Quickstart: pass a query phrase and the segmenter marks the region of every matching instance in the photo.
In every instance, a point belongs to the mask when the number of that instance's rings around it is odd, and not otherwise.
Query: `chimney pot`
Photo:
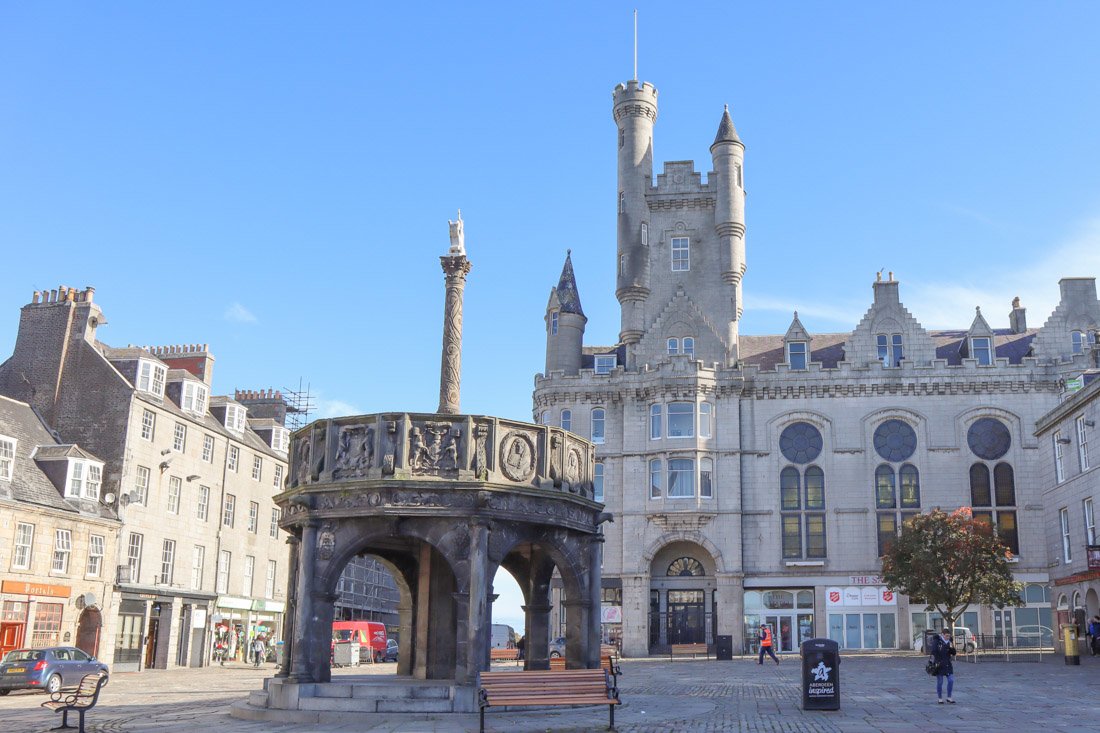
[[[36,304],[39,302],[40,296],[41,295],[39,291],[34,291],[33,293],[32,300],[32,304]]]

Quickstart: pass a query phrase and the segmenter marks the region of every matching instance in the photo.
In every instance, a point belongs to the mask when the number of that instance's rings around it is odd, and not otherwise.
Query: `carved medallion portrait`
[[[514,432],[507,435],[501,444],[500,467],[506,477],[517,482],[525,482],[530,480],[534,474],[535,468],[535,446],[531,437],[522,433]]]

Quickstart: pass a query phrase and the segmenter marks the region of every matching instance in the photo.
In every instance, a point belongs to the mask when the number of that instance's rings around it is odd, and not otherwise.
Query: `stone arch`
[[[1028,436],[1023,428],[1023,421],[1018,414],[996,406],[975,406],[962,410],[953,417],[954,441],[951,447],[966,448],[966,435],[971,423],[983,417],[995,418],[1006,424],[1012,435],[1012,446],[1008,455],[1017,446],[1023,447]]]
[[[714,564],[714,571],[716,575],[726,572],[723,557],[720,549],[702,533],[694,530],[673,530],[665,533],[648,544],[642,556],[641,567],[650,568],[655,557],[664,547],[676,543],[685,542],[700,546],[710,557]]]
[[[932,446],[932,437],[929,433],[929,420],[925,414],[911,409],[899,407],[885,407],[866,414],[860,419],[861,439],[860,447],[865,449],[872,444],[874,431],[881,423],[891,419],[899,419],[909,424],[917,434],[918,450],[927,449]],[[872,448],[869,452],[877,463],[879,457]]]
[[[665,651],[670,643],[715,643],[716,620],[714,612],[716,604],[717,576],[722,570],[721,555],[714,546],[697,532],[669,532],[660,543],[654,542],[647,549],[645,557],[645,569],[649,576],[649,649],[651,653]],[[701,565],[701,573],[669,574],[668,569],[682,563],[688,568],[693,562]]]
[[[95,657],[98,652],[99,643],[102,626],[102,614],[96,606],[86,606],[81,613],[79,618],[74,645],[91,656]]]
[[[796,422],[806,422],[817,428],[822,434],[827,446],[832,450],[822,450],[822,459],[827,455],[832,453],[838,446],[835,423],[829,416],[813,410],[801,409],[777,414],[766,423],[765,439],[768,452],[774,454],[780,455],[778,443],[779,437],[785,427]]]

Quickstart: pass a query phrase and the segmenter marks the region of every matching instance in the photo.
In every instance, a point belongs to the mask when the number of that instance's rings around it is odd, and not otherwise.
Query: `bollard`
[[[1063,635],[1063,639],[1065,664],[1071,666],[1076,666],[1080,665],[1080,659],[1077,641],[1077,632],[1076,625],[1072,624],[1062,624],[1061,628]]]

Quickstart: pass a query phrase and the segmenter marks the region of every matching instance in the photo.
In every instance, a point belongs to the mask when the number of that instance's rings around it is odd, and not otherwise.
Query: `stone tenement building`
[[[613,90],[613,115],[618,135],[616,295],[622,307],[619,343],[603,347],[582,344],[586,323],[569,256],[546,309],[546,365],[532,396],[537,421],[566,427],[598,444],[597,478],[616,523],[607,525],[603,572],[604,636],[621,638],[625,655],[647,654],[677,642],[714,642],[717,635],[732,635],[734,651],[751,649],[760,623],[772,625],[781,651],[794,651],[805,637],[830,637],[848,649],[910,648],[913,638],[942,620],[881,584],[879,556],[909,514],[971,505],[1013,550],[1016,578],[1024,584],[1025,606],[1011,609],[970,608],[961,621],[977,633],[1002,634],[1051,623],[1050,565],[1054,560],[1044,524],[1043,465],[1051,459],[1051,442],[1034,436],[1039,419],[1059,403],[1065,381],[1097,365],[1096,331],[1100,315],[1094,278],[1061,279],[1061,302],[1040,328],[1028,328],[1020,302],[1012,303],[1008,329],[992,329],[981,313],[959,315],[959,329],[930,332],[905,308],[893,273],[872,282],[873,301],[850,333],[811,334],[795,315],[783,335],[751,336],[739,334],[746,263],[744,146],[727,111],[721,117],[705,182],[690,161],[669,162],[653,176],[653,130],[657,117],[657,89],[632,80]],[[1062,435],[1070,444],[1088,441],[1092,425]],[[1096,611],[1096,594],[1080,601]]]
[[[233,397],[210,395],[214,358],[204,346],[112,348],[96,338],[105,316],[93,300],[94,290],[61,289],[36,294],[22,309],[14,353],[0,368],[0,394],[27,403],[46,426],[86,453],[85,478],[78,507],[55,480],[57,497],[50,497],[48,516],[30,500],[17,503],[11,520],[17,528],[0,530],[4,536],[14,531],[34,538],[28,545],[30,567],[38,571],[53,552],[47,582],[11,595],[4,583],[5,622],[9,622],[8,603],[46,603],[39,591],[62,587],[80,591],[93,576],[100,579],[94,602],[79,594],[69,596],[101,611],[102,623],[96,651],[115,671],[201,665],[208,661],[215,636],[225,639],[234,652],[255,633],[280,638],[287,582],[287,550],[273,496],[283,490],[289,434],[282,424],[286,406],[279,393],[238,391]],[[72,559],[66,565],[56,562],[62,540],[54,541],[65,504],[81,513],[70,522],[88,527],[71,531]],[[0,551],[4,577],[21,581],[26,571],[21,555]],[[122,526],[104,534],[105,548],[95,576],[89,573],[97,546],[88,544],[102,523]],[[27,644],[37,641],[33,631],[12,643]],[[88,485],[95,465],[96,490]],[[78,612],[65,607],[63,620]]]

